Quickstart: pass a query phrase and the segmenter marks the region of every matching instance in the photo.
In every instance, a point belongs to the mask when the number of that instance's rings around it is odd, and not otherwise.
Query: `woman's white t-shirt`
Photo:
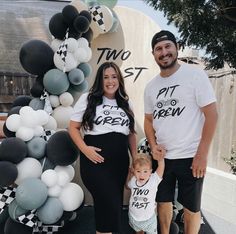
[[[96,108],[96,115],[94,119],[93,129],[91,130],[84,130],[84,134],[87,135],[97,135],[104,134],[112,132],[116,132],[121,133],[127,135],[131,132],[130,131],[129,127],[130,121],[124,110],[119,107],[118,107],[117,103],[115,99],[109,99],[104,96],[103,97],[103,103]],[[71,121],[81,122],[85,111],[86,110],[88,101],[87,102],[88,93],[83,93],[85,94],[82,94],[77,102],[74,107],[74,112],[71,117]]]

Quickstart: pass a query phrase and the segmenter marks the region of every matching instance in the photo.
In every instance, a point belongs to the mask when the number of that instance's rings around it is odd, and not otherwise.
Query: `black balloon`
[[[22,107],[23,106],[15,106],[11,108],[8,113],[8,117],[13,114],[19,114],[19,112]]]
[[[53,59],[54,53],[51,47],[46,43],[40,40],[31,40],[25,43],[24,43],[20,50],[20,54],[19,54],[22,67],[28,72],[35,75],[41,75],[45,73],[54,67],[54,64]]]
[[[69,38],[73,38],[77,40],[78,39],[79,39],[81,35],[77,30],[76,31],[74,27],[70,27],[69,30]]]
[[[12,107],[19,106],[23,107],[24,106],[28,106],[30,102],[32,99],[32,97],[25,95],[21,95],[19,96],[13,101],[12,106]]]
[[[68,132],[63,130],[64,131],[59,131],[53,134],[49,139],[47,143],[46,149],[46,153],[48,158],[53,164],[62,166],[66,166],[71,164],[77,160],[79,153],[79,151],[77,147],[73,142]]]
[[[27,146],[25,142],[21,139],[16,137],[11,137],[4,139],[0,145],[0,160],[6,160],[16,164],[22,161],[27,155]]]
[[[0,186],[3,187],[9,186],[13,184],[17,178],[18,172],[16,165],[10,162],[6,161],[0,161]]]
[[[76,28],[76,31],[80,33],[84,33],[88,31],[90,23],[88,19],[84,16],[78,16],[74,21],[74,25],[73,23],[75,30]]]
[[[83,33],[82,36],[83,38],[88,39],[86,40],[90,43],[92,41],[93,37],[93,32],[91,28],[89,28],[87,32]]]
[[[78,15],[79,14],[77,9],[73,6],[72,5],[68,5],[64,7],[62,11],[62,14],[65,20],[68,24],[69,25],[71,26],[72,25],[74,20]]]
[[[15,137],[15,132],[13,132],[9,130],[8,129],[6,126],[6,121],[3,126],[3,132],[6,137]]]
[[[30,92],[33,97],[41,97],[41,94],[42,96],[44,90],[43,79],[40,77],[38,77],[34,83],[30,90]]]
[[[63,40],[66,34],[66,33],[68,26],[68,25],[63,16],[62,13],[56,13],[50,20],[49,25],[49,29],[51,33],[54,37],[58,39]]]
[[[14,221],[9,217],[6,222],[5,225],[4,230],[4,234],[32,234],[33,230],[34,229],[26,225]]]
[[[91,13],[90,15],[89,11],[84,10],[82,11],[81,11],[79,15],[82,16],[84,16],[89,20],[90,24],[92,20]]]

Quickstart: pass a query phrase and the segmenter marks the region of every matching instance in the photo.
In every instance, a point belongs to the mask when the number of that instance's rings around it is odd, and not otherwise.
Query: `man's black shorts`
[[[183,205],[186,208],[193,212],[197,212],[200,211],[201,203],[201,196],[202,192],[203,178],[197,178],[193,177],[191,167],[193,158],[189,158],[185,159],[176,159],[172,160],[168,159],[165,159],[165,169],[163,179],[158,187],[157,197],[156,198],[157,202],[172,202],[174,201],[176,186],[178,183],[178,192],[177,201]]]

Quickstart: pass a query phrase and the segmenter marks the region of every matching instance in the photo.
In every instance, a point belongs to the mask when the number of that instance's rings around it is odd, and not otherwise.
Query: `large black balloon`
[[[3,126],[3,132],[6,137],[15,137],[15,132],[10,131],[6,126],[6,121]]]
[[[28,106],[30,102],[32,99],[32,97],[25,95],[21,95],[17,97],[16,98],[13,102],[12,105],[12,107],[18,106],[22,106],[20,107],[24,106]]]
[[[32,234],[33,228],[30,227],[26,225],[14,221],[9,217],[6,222],[5,224],[4,233],[5,234]]]
[[[73,23],[74,20],[78,15],[79,14],[77,9],[73,6],[72,5],[68,5],[64,7],[62,11],[62,14],[65,20],[70,26],[74,24]]]
[[[63,130],[64,131],[59,131],[53,134],[49,139],[47,143],[46,150],[46,152],[47,156],[52,163],[56,165],[65,166],[69,165],[76,161],[78,157],[79,153],[79,151],[77,147],[73,142],[68,132]]]
[[[27,155],[27,146],[25,142],[21,139],[16,137],[8,137],[10,138],[5,138],[0,145],[0,160],[4,160],[9,161],[16,164],[22,161]]]
[[[0,161],[0,186],[3,187],[9,186],[13,184],[17,178],[18,172],[16,165],[10,162],[6,161]]]
[[[40,40],[31,40],[25,43],[24,43],[20,50],[20,54],[19,55],[21,64],[24,69],[28,72],[35,75],[41,75],[45,73],[54,67],[54,64],[53,59],[54,53],[51,47],[46,43]]]
[[[51,19],[50,20],[49,25],[49,29],[51,33],[54,37],[58,39],[63,40],[66,34],[66,33],[68,26],[68,25],[63,16],[62,13],[58,13],[54,15],[53,15]]]

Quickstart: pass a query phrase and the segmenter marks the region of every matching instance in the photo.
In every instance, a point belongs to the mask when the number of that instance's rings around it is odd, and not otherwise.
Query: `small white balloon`
[[[53,186],[48,188],[48,196],[53,197],[57,197],[61,194],[62,188],[58,185],[57,184]]]
[[[59,165],[54,168],[54,169],[57,173],[61,171],[63,171],[67,173],[69,176],[71,182],[72,180],[73,179],[75,174],[75,170],[73,166],[70,165],[66,166],[59,166]]]
[[[77,39],[72,38],[68,38],[67,42],[68,44],[67,51],[73,53],[77,50],[78,46],[78,44],[76,40]]]
[[[49,119],[49,115],[46,111],[42,110],[37,110],[36,112],[38,119],[37,117],[37,121],[38,125],[44,126],[43,125],[47,124],[47,123]]]
[[[26,127],[22,126],[16,131],[16,135],[15,133],[16,137],[17,137],[23,140],[23,141],[27,141],[26,142],[30,140],[34,137],[34,130],[31,128]]]
[[[13,114],[9,116],[6,120],[6,125],[7,129],[13,132],[15,132],[20,128],[21,124],[21,119],[19,114]]]
[[[34,136],[37,137],[43,136],[44,132],[44,128],[42,126],[38,125],[33,129],[34,131]]]
[[[53,41],[52,39],[51,46],[52,49],[55,53],[57,51],[59,47],[62,43],[63,41],[58,39],[54,39]]]
[[[77,40],[78,44],[78,47],[83,47],[81,48],[89,47],[89,43],[87,39],[82,37]]]
[[[49,98],[51,104],[53,108],[55,108],[60,105],[59,97],[56,95],[50,95]]]
[[[74,99],[72,95],[68,92],[66,92],[64,93],[59,96],[59,100],[61,104],[61,105],[66,107],[72,105],[74,101]]]
[[[27,111],[22,111],[20,114],[21,122],[22,126],[29,127],[29,128],[33,128],[38,124],[38,120],[36,112],[32,109],[31,112],[28,108]]]
[[[66,186],[70,181],[70,178],[68,174],[66,174],[68,173],[64,171],[60,171],[58,172],[57,173],[57,178],[58,176],[57,184],[62,187]]]
[[[48,186],[46,187],[52,187],[56,185],[58,180],[58,176],[56,171],[51,169],[47,169],[49,170],[44,171],[41,176],[41,180]]]
[[[34,111],[30,106],[24,106],[20,109],[19,114],[22,115],[26,113],[28,113]]]
[[[55,119],[51,116],[49,116],[49,120],[48,120],[47,124],[46,124],[43,126],[45,130],[52,130],[56,131],[57,129],[57,123]]]

